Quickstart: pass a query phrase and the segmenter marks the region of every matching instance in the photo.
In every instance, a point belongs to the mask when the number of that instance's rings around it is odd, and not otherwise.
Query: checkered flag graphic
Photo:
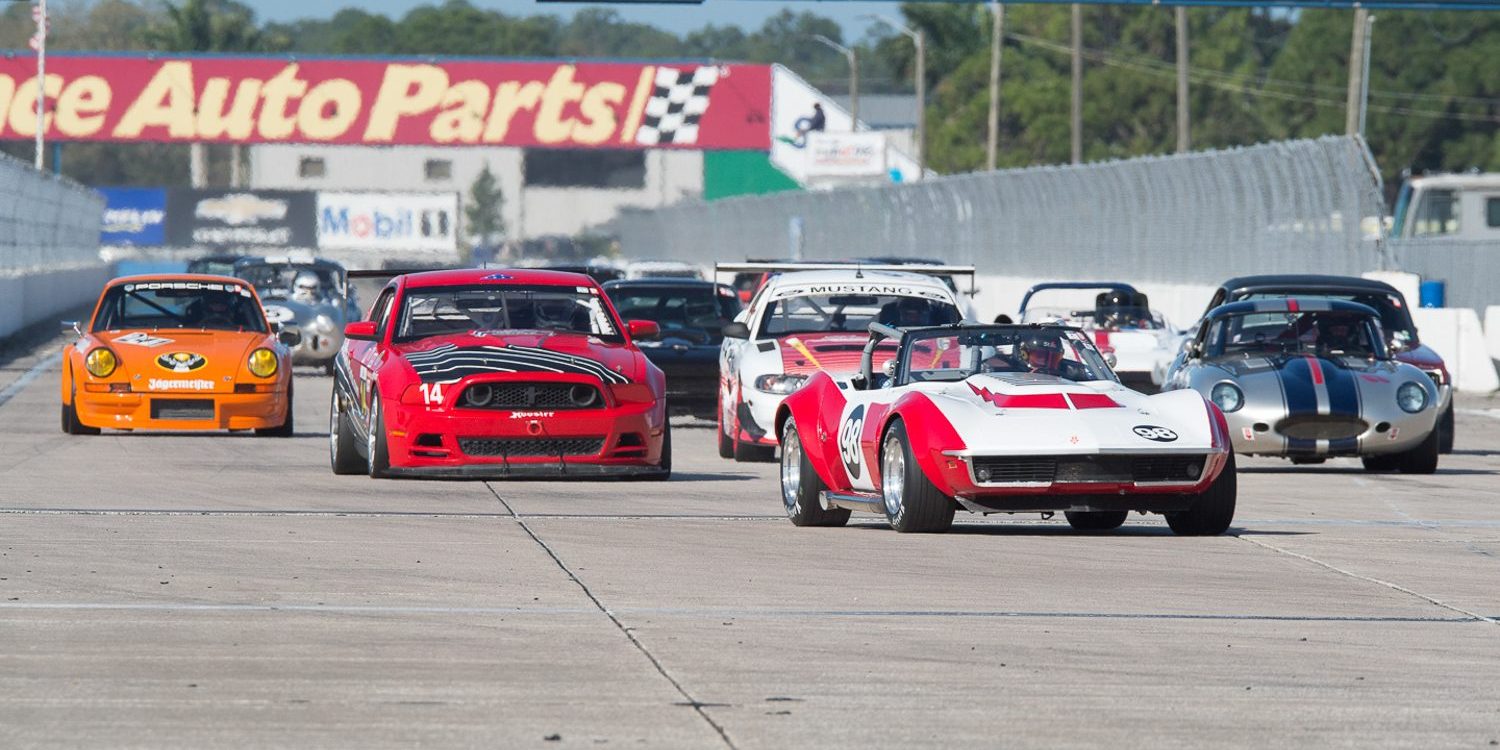
[[[709,94],[719,75],[718,67],[702,66],[689,71],[663,67],[657,70],[653,92],[645,107],[643,121],[636,135],[636,142],[645,145],[678,144],[693,144],[697,142],[700,118],[709,106]]]

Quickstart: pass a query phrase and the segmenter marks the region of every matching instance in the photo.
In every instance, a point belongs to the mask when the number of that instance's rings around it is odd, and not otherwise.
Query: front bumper
[[[248,393],[154,392],[97,393],[83,392],[75,393],[74,404],[79,422],[86,426],[97,428],[190,431],[260,429],[279,427],[286,422],[288,403],[285,390],[274,392]],[[206,402],[212,403],[211,417],[190,419],[157,418],[152,416],[152,400],[190,402],[196,405]]]
[[[1413,449],[1435,429],[1442,406],[1430,407],[1415,414],[1385,415],[1383,419],[1373,414],[1359,418],[1365,427],[1356,434],[1342,434],[1338,437],[1321,439],[1295,438],[1282,433],[1279,428],[1289,417],[1278,411],[1260,411],[1249,405],[1239,411],[1225,414],[1235,452],[1242,454],[1285,457],[1327,457],[1380,455],[1398,453]],[[1317,417],[1309,414],[1305,419]]]
[[[522,476],[600,476],[647,475],[662,472],[665,422],[664,410],[658,404],[625,404],[610,408],[537,412],[435,408],[383,401],[391,472],[395,475],[476,478],[502,478]]]
[[[979,481],[976,471],[986,457],[973,455],[968,451],[940,451],[933,454],[929,476],[939,488],[965,502],[969,501],[993,510],[1016,511],[1099,510],[1123,509],[1152,511],[1181,510],[1182,500],[1167,500],[1172,496],[1190,498],[1207,490],[1225,468],[1228,460],[1228,453],[1221,449],[1184,452],[1181,457],[1198,467],[1195,477],[1167,478],[1156,476],[1138,481],[1128,477],[1108,476],[1109,472],[1101,471],[1094,477],[1083,476],[1086,472],[1070,471],[1066,465],[1096,461],[1103,465],[1113,458],[1125,458],[1127,454],[1062,454],[1024,458],[1056,459],[1055,475],[1043,481]],[[1090,503],[1087,508],[1078,503]]]
[[[786,396],[761,392],[745,386],[742,391],[742,400],[738,406],[739,442],[773,447],[779,444],[778,436],[774,434],[775,415]]]

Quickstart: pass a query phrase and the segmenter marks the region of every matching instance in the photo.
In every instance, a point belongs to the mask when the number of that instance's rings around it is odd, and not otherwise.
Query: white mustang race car
[[[1120,378],[1134,387],[1159,386],[1163,384],[1167,370],[1186,338],[1186,334],[1174,328],[1159,311],[1150,309],[1147,296],[1127,284],[1116,282],[1068,282],[1039,284],[1028,290],[1021,303],[1020,323],[1061,323],[1078,327],[1093,337],[1096,347],[1108,357],[1113,357],[1112,367]],[[1069,290],[1096,292],[1086,305],[1064,305]],[[1041,305],[1037,296],[1042,295]]]
[[[972,272],[969,268],[937,266],[920,268],[920,273],[910,272],[913,266],[835,266],[817,270],[776,272],[808,266],[757,264],[718,267],[719,273],[749,269],[772,274],[736,320],[723,328],[718,413],[719,452],[722,457],[740,460],[771,460],[778,440],[771,422],[781,401],[821,371],[848,376],[857,371],[870,323],[911,326],[945,325],[959,322],[963,318],[957,293],[933,273]]]
[[[948,530],[958,507],[976,513],[1062,512],[1078,530],[1101,531],[1120,527],[1130,511],[1161,513],[1176,534],[1215,535],[1228,530],[1236,508],[1236,474],[1224,413],[1196,393],[1177,391],[1147,396],[1122,387],[1084,331],[1062,326],[964,325],[903,329],[873,324],[859,375],[841,380],[819,372],[778,408],[773,425],[780,433],[782,494],[786,513],[796,526],[842,526],[853,510],[883,514],[897,532]],[[874,366],[875,354],[884,341],[900,342],[898,353],[884,369]]]

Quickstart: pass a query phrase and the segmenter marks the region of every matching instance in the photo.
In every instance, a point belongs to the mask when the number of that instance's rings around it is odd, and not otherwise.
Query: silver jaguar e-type
[[[251,282],[261,296],[268,321],[301,334],[301,341],[292,351],[293,364],[319,366],[332,373],[334,358],[343,343],[343,328],[346,322],[360,319],[361,312],[348,283],[348,273],[342,265],[329,260],[300,255],[273,257],[241,257],[235,261],[233,275]]]
[[[1192,388],[1207,397],[1224,412],[1236,453],[1288,457],[1295,463],[1319,463],[1332,456],[1361,456],[1366,469],[1434,473],[1438,460],[1437,418],[1440,394],[1425,372],[1394,359],[1386,347],[1376,310],[1361,304],[1324,298],[1279,298],[1225,304],[1208,312],[1194,339],[1186,344],[1186,355],[1169,371],[1164,389]]]

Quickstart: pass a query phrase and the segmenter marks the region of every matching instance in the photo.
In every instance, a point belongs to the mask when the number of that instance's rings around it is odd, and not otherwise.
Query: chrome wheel
[[[795,428],[789,426],[782,437],[782,452],[780,472],[784,505],[789,513],[795,513],[799,500],[801,485],[801,465],[802,451],[798,434]]]
[[[905,484],[905,468],[904,449],[896,435],[892,434],[886,439],[882,453],[882,493],[888,517],[894,518],[899,515],[902,507]]]
[[[372,400],[366,441],[367,445],[366,457],[372,476],[375,470],[377,432],[379,423],[378,414],[378,396]]]
[[[339,446],[339,430],[341,419],[340,403],[336,387],[331,398],[329,431],[330,447],[330,453],[335,464],[339,458],[338,452]]]

